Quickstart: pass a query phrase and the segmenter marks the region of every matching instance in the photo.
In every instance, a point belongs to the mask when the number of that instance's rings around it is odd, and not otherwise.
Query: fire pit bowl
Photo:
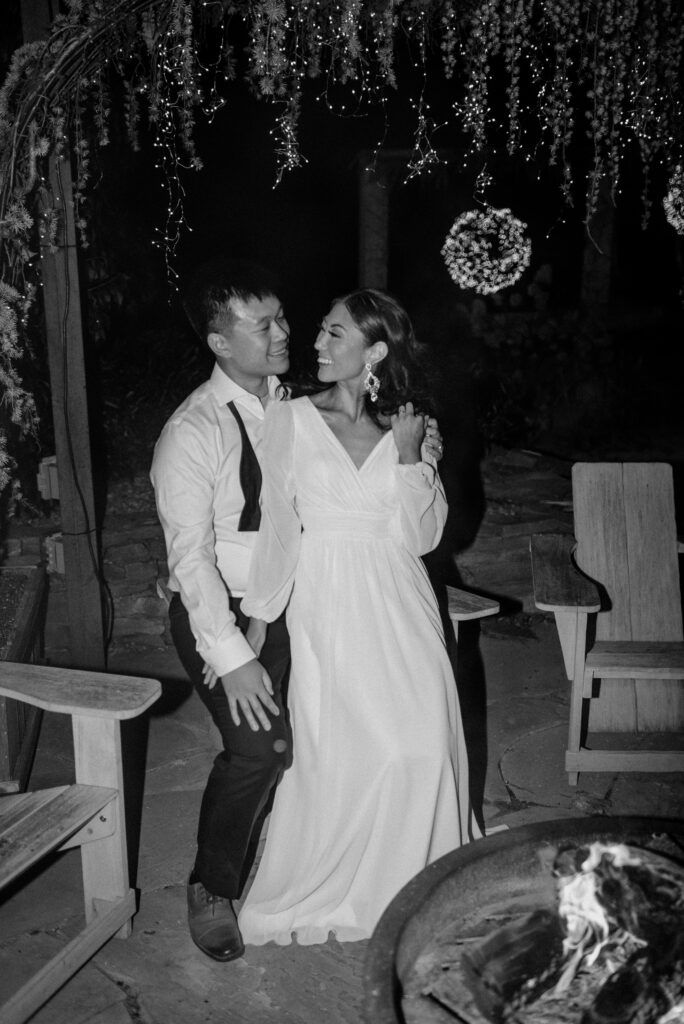
[[[364,969],[363,988],[363,1018],[369,1024],[453,1024],[454,1018],[438,1004],[422,998],[415,1014],[407,992],[420,960],[438,937],[454,929],[455,923],[486,919],[514,905],[521,913],[555,905],[555,884],[550,873],[550,863],[559,844],[579,846],[595,842],[622,843],[684,862],[684,821],[675,818],[597,817],[544,821],[499,833],[449,853],[420,872],[391,901],[370,938]]]

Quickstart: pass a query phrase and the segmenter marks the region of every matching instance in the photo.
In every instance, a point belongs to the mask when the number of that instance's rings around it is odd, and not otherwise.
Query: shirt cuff
[[[432,488],[434,484],[436,475],[434,467],[428,462],[420,462],[413,464],[397,464],[397,470],[401,479],[408,485],[417,489],[421,489]]]
[[[203,657],[218,676],[226,675],[250,661],[255,659],[256,655],[246,639],[243,633],[238,630],[233,636],[207,651]]]

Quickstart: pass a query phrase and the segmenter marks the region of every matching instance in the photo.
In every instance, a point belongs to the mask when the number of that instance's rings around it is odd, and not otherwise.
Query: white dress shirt
[[[237,422],[226,405],[234,400],[258,459],[260,454],[264,409],[262,401],[239,386],[216,365],[209,380],[192,392],[166,423],[156,444],[150,474],[155,493],[158,513],[165,537],[169,570],[169,588],[180,593],[201,658],[221,677],[255,657],[229,608],[229,597],[244,596],[256,531],[238,532],[238,522],[245,502],[238,476],[242,446]],[[269,399],[276,397],[278,378],[268,378]]]

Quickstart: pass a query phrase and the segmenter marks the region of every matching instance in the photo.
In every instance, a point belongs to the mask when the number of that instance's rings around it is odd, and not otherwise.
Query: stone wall
[[[157,517],[151,485],[145,475],[113,484],[108,495],[108,511],[105,517],[101,536],[102,570],[107,589],[108,620],[111,634],[108,650],[110,654],[129,647],[159,649],[170,645],[166,600],[158,593],[157,580],[166,580],[168,573],[163,533]],[[67,662],[69,645],[64,574],[54,569],[59,561],[50,550],[59,536],[59,505],[56,501],[47,514],[30,521],[11,520],[0,561],[9,565],[26,565],[44,561],[49,569],[48,617],[46,643],[57,664],[61,653]]]
[[[129,643],[134,636],[136,645],[160,646],[171,642],[168,633],[167,604],[157,591],[157,580],[166,580],[168,572],[163,534],[157,518],[130,517],[112,517],[105,525],[102,537],[103,557],[103,572],[112,599],[114,616],[111,648]]]

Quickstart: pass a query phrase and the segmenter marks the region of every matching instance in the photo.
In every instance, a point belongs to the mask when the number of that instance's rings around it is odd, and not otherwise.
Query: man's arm
[[[213,498],[215,478],[219,468],[219,454],[190,423],[180,421],[166,427],[156,446],[151,472],[159,518],[164,532],[171,583],[178,589],[187,612],[200,656],[220,676],[227,675],[253,659],[254,653],[238,626],[229,604],[228,591],[216,565]]]

